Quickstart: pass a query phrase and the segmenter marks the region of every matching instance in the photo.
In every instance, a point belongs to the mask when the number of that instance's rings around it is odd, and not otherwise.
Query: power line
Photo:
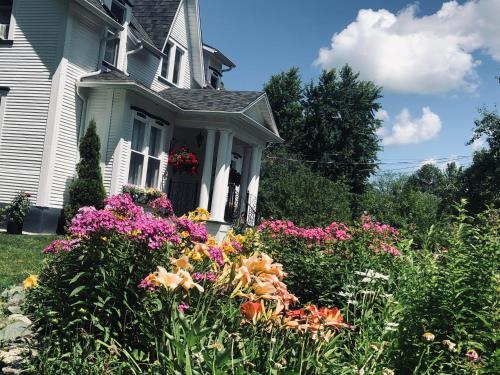
[[[266,156],[266,159],[279,160],[312,164],[330,164],[347,165],[345,164],[354,165],[371,165],[375,166],[382,165],[395,165],[406,164],[414,166],[420,164],[427,162],[436,162],[451,161],[449,162],[473,158],[469,155],[459,155],[452,158],[448,157],[436,158],[431,159],[433,160],[426,159],[422,159],[410,161],[407,160],[387,162],[349,162],[349,163],[336,160],[310,160],[296,159],[284,157],[274,156]]]

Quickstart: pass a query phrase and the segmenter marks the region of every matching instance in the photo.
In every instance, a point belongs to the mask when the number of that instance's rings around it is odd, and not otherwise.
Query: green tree
[[[434,164],[424,164],[415,172],[411,175],[408,182],[412,187],[414,189],[419,191],[433,194],[437,194],[440,190],[442,186],[444,178],[442,171]]]
[[[350,209],[351,197],[347,187],[341,183],[337,183],[320,176],[301,163],[293,162],[287,162],[282,158],[274,159],[263,159],[258,207],[259,217],[290,220],[301,226],[314,226],[329,225],[333,220],[347,222],[351,221],[351,213]]]
[[[79,145],[80,160],[76,167],[77,177],[74,179],[69,188],[69,200],[68,204],[65,208],[65,217],[68,221],[75,215],[79,208],[86,206],[93,206],[99,209],[103,207],[103,202],[106,196],[105,190],[103,184],[100,162],[100,141],[96,129],[96,123],[92,119],[86,132]]]
[[[490,110],[483,108],[479,112],[481,117],[474,121],[475,125],[473,136],[467,143],[469,145],[480,138],[484,138],[489,148],[475,152],[471,166],[466,169],[464,173],[464,193],[469,203],[468,208],[471,212],[476,213],[483,211],[487,205],[491,205],[495,207],[500,207],[500,117],[496,109]]]
[[[291,68],[289,71],[280,73],[272,76],[268,82],[264,85],[264,89],[267,94],[280,135],[285,141],[283,146],[291,151],[298,151],[299,141],[304,120],[302,103],[303,95],[303,90],[298,68]],[[275,147],[272,149],[277,150],[283,147]]]
[[[381,97],[381,89],[372,82],[359,80],[359,75],[347,65],[340,70],[323,71],[317,84],[311,83],[306,87],[304,103],[305,115],[305,123],[300,139],[300,149],[304,157],[321,161],[313,166],[314,170],[333,181],[345,181],[353,194],[361,194],[365,188],[368,179],[375,171],[377,167],[377,152],[381,149],[376,131],[381,125],[381,121],[375,118],[375,113],[382,107],[378,101]]]

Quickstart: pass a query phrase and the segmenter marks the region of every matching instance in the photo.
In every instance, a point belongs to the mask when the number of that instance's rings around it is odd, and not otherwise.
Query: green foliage
[[[350,210],[351,196],[347,187],[341,183],[335,183],[319,175],[301,163],[282,161],[281,156],[277,159],[264,159],[262,164],[258,208],[259,216],[265,218],[276,218],[290,220],[302,226],[328,225],[333,219],[348,222],[352,219]]]
[[[297,152],[300,141],[304,118],[302,101],[303,99],[303,90],[298,68],[291,68],[289,71],[271,76],[270,80],[265,84],[264,89],[269,99],[273,114],[281,136],[285,141],[285,147],[292,151]]]
[[[143,189],[143,188],[132,185],[124,185],[121,192],[125,193],[130,194],[134,202],[139,204],[146,205],[150,203],[154,200],[162,196],[162,192],[159,190],[151,188],[147,189]]]
[[[15,222],[19,225],[22,225],[25,217],[29,211],[31,206],[30,196],[32,196],[28,193],[20,191],[22,192],[17,193],[13,199],[2,211],[0,217],[4,215]]]
[[[464,194],[469,203],[468,208],[471,212],[476,213],[483,211],[489,205],[496,207],[500,207],[500,117],[496,109],[490,110],[483,108],[480,111],[480,118],[475,120],[475,127],[473,136],[467,144],[471,144],[480,138],[484,138],[489,147],[474,153],[472,165],[465,170],[464,175]]]
[[[354,194],[360,194],[364,189],[367,179],[376,171],[377,153],[380,149],[378,136],[375,131],[380,127],[381,121],[375,118],[375,114],[382,106],[377,102],[381,97],[381,88],[369,81],[360,81],[358,73],[354,73],[350,67],[346,65],[340,71],[332,70],[323,72],[317,85],[310,83],[305,90],[305,122],[301,139],[301,153],[314,160],[318,160],[326,162],[314,164],[314,170],[326,177],[335,181],[344,180]]]
[[[65,217],[68,221],[75,215],[79,208],[86,206],[92,206],[99,208],[103,208],[103,201],[106,196],[102,178],[102,174],[100,166],[100,141],[97,133],[95,120],[92,120],[84,136],[81,140],[79,146],[80,160],[76,167],[77,177],[74,179],[69,188],[69,200],[65,210]]]
[[[438,196],[431,193],[417,190],[415,186],[415,178],[405,176],[396,174],[381,174],[372,183],[360,200],[360,206],[362,210],[374,216],[377,220],[394,226],[410,233],[420,242],[428,231],[431,226],[436,224],[440,220],[439,210],[440,200]]]
[[[24,219],[28,213],[30,209],[31,205],[31,199],[30,201],[31,194],[27,193],[21,190],[8,205],[4,208],[0,214],[0,217],[3,217],[3,215],[12,220],[18,225],[22,225],[24,223]]]
[[[495,373],[494,367],[498,365],[498,355],[495,351],[500,325],[498,291],[500,284],[499,272],[500,238],[500,223],[498,211],[488,211],[478,217],[476,223],[465,211],[462,204],[458,209],[459,214],[451,232],[440,232],[441,241],[445,244],[439,252],[431,252],[427,249],[410,254],[411,267],[404,268],[397,297],[401,304],[403,313],[400,325],[400,336],[401,354],[398,360],[398,366],[405,372],[418,368],[420,373],[483,373]],[[478,352],[481,358],[479,362],[468,362],[464,355],[470,348]],[[435,335],[435,341],[428,343],[416,340],[425,332],[430,332]],[[456,352],[443,345],[443,340],[449,340],[456,344]]]
[[[352,193],[359,194],[364,190],[368,178],[376,171],[377,153],[380,149],[379,140],[375,132],[382,124],[374,115],[381,107],[377,100],[381,98],[381,88],[368,81],[359,80],[359,74],[354,73],[350,67],[346,65],[340,70],[323,71],[318,83],[311,83],[302,88],[298,70],[293,68],[287,72],[272,76],[265,86],[278,127],[285,142],[283,147],[297,158],[320,161],[310,166],[315,172],[333,181],[346,183]]]

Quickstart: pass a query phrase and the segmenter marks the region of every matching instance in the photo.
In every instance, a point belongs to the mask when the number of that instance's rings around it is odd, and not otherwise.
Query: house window
[[[128,183],[133,185],[158,188],[160,179],[161,159],[163,144],[162,145],[163,133],[163,128],[162,124],[139,113],[135,113],[134,119],[131,143],[131,152],[129,170]]]
[[[0,87],[0,139],[3,125],[3,120],[6,106],[6,102],[8,91],[9,93],[9,88],[7,87]]]
[[[110,11],[114,18],[118,23],[122,24],[125,22],[126,16],[126,10],[124,6],[120,3],[117,1],[112,0]]]
[[[12,8],[12,4],[13,0],[0,0],[0,39],[2,39],[7,40],[9,35],[9,29],[11,18]]]
[[[118,49],[120,42],[119,38],[116,33],[112,32],[113,31],[108,30],[106,43],[104,57],[104,62],[110,65],[115,66],[117,61],[118,55]]]
[[[185,50],[179,46],[175,44],[168,42],[163,51],[165,55],[162,60],[160,76],[163,78],[176,85],[179,85],[183,70]]]
[[[172,44],[168,43],[167,43],[165,47],[163,53],[164,51],[165,56],[162,61],[161,74],[161,76],[167,79],[168,79],[169,63],[170,55],[170,51],[172,48]]]
[[[221,79],[222,77],[221,73],[217,70],[211,67],[209,67],[211,75],[210,76],[210,85],[215,89],[220,89],[222,84]]]

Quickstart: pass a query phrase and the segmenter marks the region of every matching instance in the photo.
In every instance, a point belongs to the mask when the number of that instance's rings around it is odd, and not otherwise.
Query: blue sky
[[[383,110],[378,114],[384,121],[384,127],[380,132],[385,148],[380,154],[382,170],[410,171],[426,160],[442,165],[448,160],[456,160],[462,165],[468,165],[473,150],[481,147],[480,142],[473,147],[464,145],[471,133],[478,108],[483,105],[491,107],[500,101],[500,85],[494,77],[500,75],[500,0],[488,0],[449,2],[430,0],[415,2],[388,0],[381,1],[269,0],[237,1],[233,0],[201,0],[201,10],[203,37],[206,42],[219,48],[236,63],[237,69],[225,74],[225,88],[236,90],[260,90],[271,75],[295,66],[299,67],[304,82],[317,78],[321,70],[349,63],[365,77],[384,87]],[[412,164],[397,163],[410,160]]]

